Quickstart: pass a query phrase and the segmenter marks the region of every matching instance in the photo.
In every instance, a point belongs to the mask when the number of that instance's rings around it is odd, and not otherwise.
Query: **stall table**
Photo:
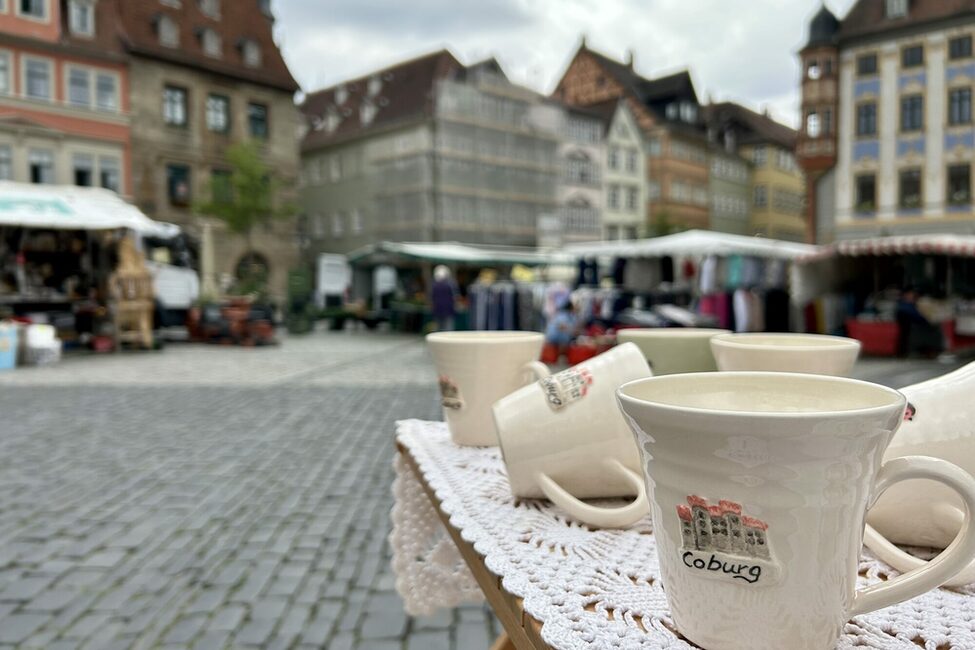
[[[660,576],[649,516],[626,530],[595,530],[577,523],[548,502],[512,499],[499,449],[454,446],[443,423],[408,420],[397,424],[392,543],[396,586],[410,615],[429,615],[438,609],[486,599],[506,631],[492,648],[503,649],[695,648],[681,636],[670,618]],[[975,585],[957,589],[936,589],[912,600],[849,620],[838,643],[837,649],[868,648],[961,650],[975,648],[975,627],[970,623],[975,606]],[[864,548],[859,567],[859,588],[897,574],[894,570],[875,559]]]

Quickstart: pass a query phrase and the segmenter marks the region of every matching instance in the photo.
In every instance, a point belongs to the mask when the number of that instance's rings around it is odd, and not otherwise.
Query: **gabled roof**
[[[355,136],[365,131],[431,115],[433,110],[433,92],[435,83],[453,73],[465,68],[448,50],[444,49],[384,68],[352,80],[308,94],[300,108],[311,126],[302,143],[302,150],[311,150]],[[369,93],[369,81],[378,78],[378,92],[367,100],[375,107],[375,113],[368,125],[361,120],[360,107]],[[340,119],[334,130],[327,129],[326,118],[330,113]]]
[[[887,19],[885,9],[885,0],[858,0],[841,22],[839,34],[840,41],[912,27],[955,17],[966,16],[975,17],[975,0],[908,0],[908,14],[901,18]]]
[[[742,144],[771,142],[790,150],[794,148],[797,136],[797,132],[793,129],[774,120],[768,115],[759,113],[739,104],[732,102],[721,102],[708,105],[703,108],[706,123],[724,127],[733,123],[738,125],[742,130],[738,132],[738,142]]]
[[[650,80],[642,80],[639,86],[641,98],[645,103],[649,104],[674,98],[689,98],[697,102],[697,96],[688,70],[683,70],[670,75]]]
[[[299,91],[299,86],[289,70],[273,38],[272,31],[273,19],[263,13],[257,0],[222,0],[220,18],[216,19],[204,14],[197,1],[184,1],[179,8],[152,0],[123,0],[118,2],[117,21],[120,36],[127,51],[134,54],[196,68],[291,92]],[[157,24],[164,16],[174,21],[179,32],[179,47],[168,47],[159,43]],[[219,58],[207,56],[204,52],[200,35],[203,29],[212,29],[221,37],[223,55]],[[255,42],[261,51],[261,66],[248,67],[244,62],[241,44],[249,40]]]

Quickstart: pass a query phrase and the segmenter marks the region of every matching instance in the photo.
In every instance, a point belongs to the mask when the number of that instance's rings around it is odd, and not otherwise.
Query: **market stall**
[[[539,329],[544,323],[541,312],[544,306],[546,288],[554,281],[571,273],[571,257],[563,253],[522,247],[482,246],[452,242],[381,242],[353,251],[347,258],[353,269],[352,296],[367,305],[372,316],[382,315],[389,318],[395,328],[420,332],[431,319],[430,295],[433,282],[433,270],[436,265],[443,265],[450,269],[459,302],[456,325],[457,329]]]
[[[879,355],[919,353],[931,355],[975,348],[975,236],[949,235],[912,235],[842,241],[822,248],[819,252],[799,258],[793,269],[793,302],[804,309],[807,332],[844,333],[861,341],[864,353]]]
[[[816,254],[818,247],[799,243],[699,230],[691,230],[675,234],[642,240],[593,242],[569,245],[565,250],[577,260],[579,271],[577,282],[584,292],[589,291],[601,305],[609,301],[619,304],[616,296],[623,295],[623,302],[647,307],[672,305],[683,307],[707,320],[709,324],[738,331],[788,331],[797,325],[790,315],[787,268],[796,258]]]
[[[144,242],[170,240],[181,232],[176,226],[153,221],[113,192],[98,188],[25,184],[3,181],[0,185],[0,303],[1,317],[12,317],[22,322],[49,325],[65,343],[106,348],[116,346],[117,311],[130,309],[131,297],[121,286],[133,286],[132,279],[143,273],[149,286],[138,298],[152,310],[152,277],[145,264]],[[118,277],[119,245],[128,238],[132,246],[131,260],[125,271],[128,282],[123,284]],[[142,342],[146,340],[143,327]]]

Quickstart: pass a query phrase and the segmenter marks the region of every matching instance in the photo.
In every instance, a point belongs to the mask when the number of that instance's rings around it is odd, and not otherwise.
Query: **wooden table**
[[[539,650],[551,648],[541,638],[541,623],[526,613],[522,605],[522,599],[507,592],[502,587],[500,577],[491,573],[484,564],[484,558],[467,542],[461,536],[459,531],[451,525],[448,518],[442,511],[440,502],[424,478],[409,450],[397,442],[397,448],[422,487],[455,545],[464,559],[505,631],[493,644],[491,650]]]

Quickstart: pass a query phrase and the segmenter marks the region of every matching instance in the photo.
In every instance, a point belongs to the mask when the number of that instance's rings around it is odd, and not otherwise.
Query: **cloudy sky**
[[[305,90],[313,90],[353,78],[413,56],[447,47],[465,64],[493,54],[513,80],[548,94],[555,86],[584,33],[590,46],[622,61],[632,49],[637,72],[650,77],[690,67],[700,100],[735,100],[758,110],[767,106],[775,117],[794,126],[797,121],[797,90],[798,66],[795,54],[805,38],[806,25],[823,0],[408,0],[275,0],[277,37],[289,66]],[[854,0],[827,0],[827,5],[842,18]]]

